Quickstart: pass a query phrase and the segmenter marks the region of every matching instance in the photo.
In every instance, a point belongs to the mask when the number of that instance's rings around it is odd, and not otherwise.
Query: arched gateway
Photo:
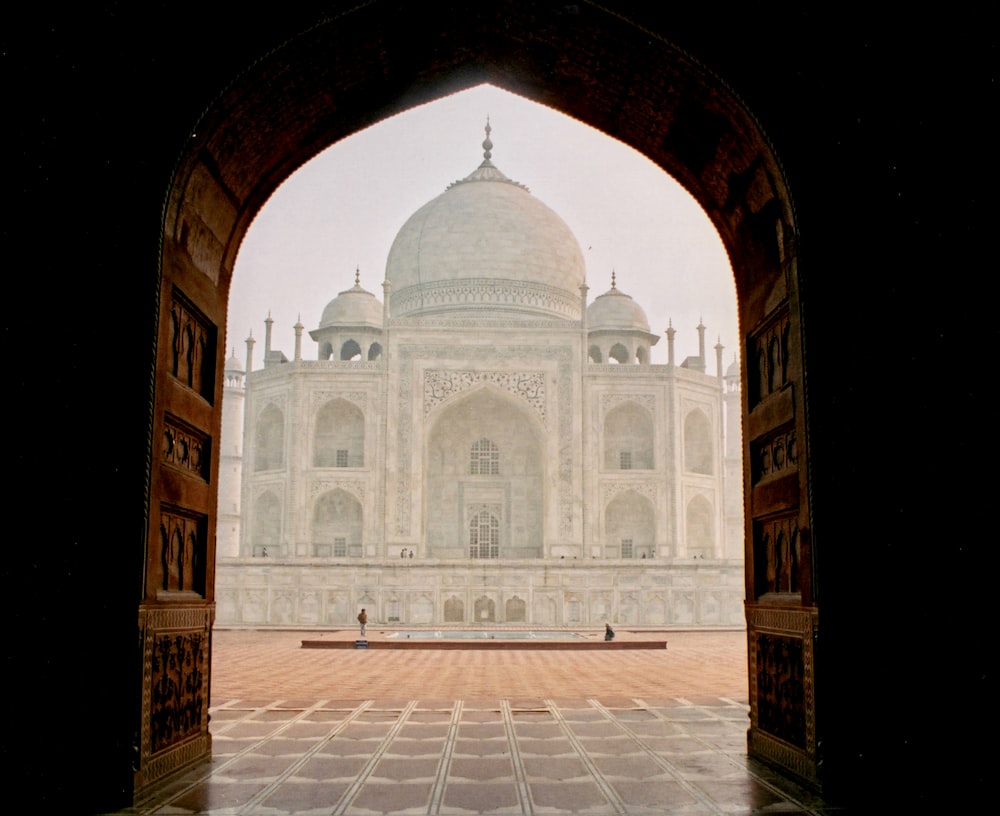
[[[164,214],[149,504],[145,588],[140,610],[143,645],[141,730],[135,776],[137,791],[208,751],[209,635],[213,619],[217,456],[207,472],[161,453],[163,440],[180,438],[210,450],[220,433],[226,313],[230,280],[241,239],[255,214],[285,177],[324,148],[379,119],[446,93],[486,81],[563,111],[640,150],[683,184],[708,213],[731,257],[738,293],[744,367],[744,472],[746,476],[746,588],[751,714],[748,750],[808,782],[820,784],[814,642],[822,621],[813,594],[805,398],[795,214],[780,164],[752,115],[717,78],[678,49],[599,7],[510,2],[495,4],[393,4],[370,2],[308,30],[254,63],[219,96],[192,132],[175,169]],[[207,567],[204,581],[192,589],[173,580],[183,548],[164,549],[160,528],[180,519],[191,534],[189,558]],[[467,519],[481,552],[491,554],[489,516]],[[785,453],[765,471],[750,466],[779,444]],[[792,563],[797,575],[771,581]],[[159,688],[184,688],[183,694],[161,696]],[[477,614],[494,615],[493,606],[475,606]]]

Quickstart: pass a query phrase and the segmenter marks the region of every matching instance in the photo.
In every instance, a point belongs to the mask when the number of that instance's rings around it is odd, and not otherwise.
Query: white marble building
[[[585,263],[577,240],[559,216],[492,165],[489,127],[479,168],[412,214],[389,250],[381,300],[356,281],[327,305],[310,337],[316,344],[315,360],[302,359],[302,325],[296,325],[293,358],[272,348],[272,321],[266,323],[263,367],[254,369],[253,340],[248,340],[245,370],[234,357],[227,362],[216,575],[219,623],[346,625],[363,606],[376,624],[600,626],[607,620],[633,625],[742,624],[744,588],[739,372],[735,362],[723,371],[721,344],[715,347],[714,373],[707,372],[704,325],[690,331],[699,353],[674,362],[675,330],[667,329],[667,364],[649,362],[655,343],[644,310],[611,279],[611,288],[588,303]],[[233,436],[245,414],[242,448]]]

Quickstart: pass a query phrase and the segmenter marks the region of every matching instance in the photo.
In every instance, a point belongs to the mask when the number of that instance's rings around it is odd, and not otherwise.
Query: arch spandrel
[[[792,201],[779,162],[762,130],[731,89],[683,51],[621,17],[583,2],[569,15],[562,6],[514,1],[486,4],[389,3],[376,0],[311,27],[247,67],[211,104],[180,151],[164,210],[159,329],[151,439],[161,438],[165,415],[176,416],[219,437],[226,304],[238,247],[254,216],[284,179],[328,146],[387,117],[464,88],[487,82],[565,113],[638,150],[680,182],[702,207],[720,234],[734,270],[742,338],[747,353],[777,319],[789,321],[785,354],[786,387],[751,406],[744,395],[745,464],[753,441],[789,425],[795,429],[803,464],[807,437],[795,225]],[[768,514],[793,515],[803,537],[810,531],[806,466],[789,479],[797,491],[756,490],[744,463],[746,483],[748,623],[751,681],[751,751],[811,782],[819,776],[812,675],[807,676],[802,697],[790,702],[804,711],[807,722],[802,743],[790,746],[773,737],[759,717],[755,652],[761,643],[773,650],[790,638],[811,650],[816,610],[792,604],[775,613],[754,596],[754,520]],[[215,328],[216,387],[207,399],[173,382],[167,371],[170,302],[176,291],[196,306]],[[151,452],[149,542],[159,528],[160,501],[173,484]],[[215,490],[179,490],[185,511],[201,513],[214,529],[216,506]],[[137,789],[174,767],[169,761],[152,762],[145,740],[137,776]],[[214,574],[209,572],[205,616],[210,618]],[[208,540],[207,563],[214,564],[214,542]],[[802,658],[812,673],[815,664],[811,651]],[[190,755],[190,747],[177,746],[178,757]],[[748,353],[740,355],[746,382]],[[759,620],[767,631],[756,635]]]

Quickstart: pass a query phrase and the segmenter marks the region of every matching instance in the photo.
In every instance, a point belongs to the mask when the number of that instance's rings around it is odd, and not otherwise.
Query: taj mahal
[[[662,338],[651,331],[644,309],[623,290],[613,271],[602,295],[588,299],[587,271],[578,241],[561,217],[493,165],[489,123],[480,166],[417,210],[399,230],[388,254],[380,297],[362,286],[361,273],[326,305],[309,335],[316,351],[303,358],[303,325],[296,323],[292,355],[275,348],[272,320],[265,320],[263,359],[257,364],[253,337],[247,339],[245,360],[233,354],[226,363],[215,575],[218,624],[350,626],[362,606],[375,626],[465,626],[602,627],[606,621],[626,626],[743,625],[744,529],[739,362],[724,367],[721,342],[706,356],[705,326],[665,330],[666,364],[652,363],[651,350]],[[693,352],[677,360],[675,346]]]

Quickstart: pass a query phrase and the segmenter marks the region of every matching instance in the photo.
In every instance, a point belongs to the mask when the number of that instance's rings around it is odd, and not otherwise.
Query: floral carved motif
[[[208,644],[204,631],[166,632],[155,636],[152,649],[151,745],[153,754],[200,733],[207,706],[207,678]]]
[[[544,423],[546,418],[546,394],[544,374],[539,372],[471,371],[436,370],[432,369],[424,372],[424,413],[425,417],[435,407],[451,397],[469,390],[482,383],[489,383],[524,400],[538,415]]]

